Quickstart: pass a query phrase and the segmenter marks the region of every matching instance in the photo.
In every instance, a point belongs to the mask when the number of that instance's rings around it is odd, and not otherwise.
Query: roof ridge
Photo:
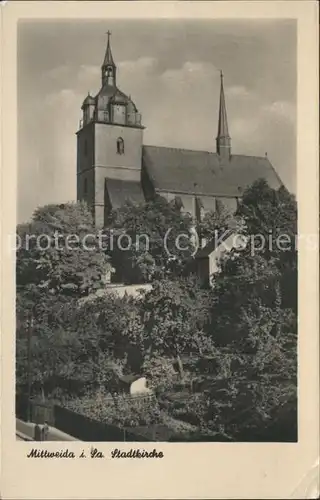
[[[198,149],[182,148],[178,147],[174,147],[162,146],[143,144],[143,148],[151,148],[162,149],[180,151],[186,151],[198,153],[204,153],[210,155],[219,156],[217,152]],[[268,157],[256,155],[235,154],[231,154],[231,159],[232,161],[232,157],[251,158],[261,159],[264,160],[268,161],[269,164],[272,165]]]
[[[209,155],[220,156],[214,151],[208,151],[204,149],[200,149],[180,148],[168,146],[157,146],[149,144],[143,144],[143,149],[145,148],[164,149],[178,151],[189,151],[193,153],[204,153]],[[231,154],[231,161],[233,157],[240,158],[258,158],[259,160],[263,160],[267,161],[272,167],[272,164],[268,158],[264,156],[252,155],[235,154]],[[227,164],[231,162],[229,161],[228,160]]]
[[[217,153],[201,149],[195,149],[185,148],[165,146],[149,145],[145,144],[144,143],[143,148],[147,147],[148,148],[166,149],[168,150],[185,151],[205,153],[210,154],[217,155]]]
[[[253,155],[237,154],[231,154],[231,158],[233,157],[237,157],[252,158],[256,158],[266,160],[271,164],[268,158],[264,156]]]

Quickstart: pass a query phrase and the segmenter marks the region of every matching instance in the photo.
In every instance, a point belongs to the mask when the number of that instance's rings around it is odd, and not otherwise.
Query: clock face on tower
[[[126,123],[126,109],[125,105],[117,104],[116,103],[113,107],[113,120],[115,123],[124,124]]]

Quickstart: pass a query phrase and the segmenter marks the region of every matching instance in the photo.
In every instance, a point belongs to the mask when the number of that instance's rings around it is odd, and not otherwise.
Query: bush
[[[146,426],[161,422],[161,413],[160,408],[155,398],[145,397],[135,397],[124,395],[113,396],[107,393],[101,391],[97,391],[82,398],[72,400],[66,403],[67,408],[88,417],[101,422],[125,427]]]
[[[174,384],[178,377],[178,375],[174,369],[173,364],[173,360],[163,357],[153,357],[146,360],[142,367],[143,374],[147,377],[149,387],[156,391],[160,391],[167,390],[173,387]]]

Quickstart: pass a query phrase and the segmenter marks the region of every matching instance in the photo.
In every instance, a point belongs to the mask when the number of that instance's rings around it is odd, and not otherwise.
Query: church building
[[[107,46],[101,70],[101,88],[96,96],[87,95],[82,105],[83,115],[77,135],[77,199],[85,201],[91,207],[96,226],[102,228],[110,210],[119,208],[128,200],[139,203],[158,194],[170,201],[175,201],[183,211],[188,212],[199,221],[205,212],[218,210],[223,205],[231,211],[235,210],[245,188],[260,178],[264,178],[272,188],[280,187],[282,182],[267,157],[247,156],[232,153],[227,117],[223,78],[221,73],[218,131],[216,139],[216,152],[147,145],[142,144],[144,127],[142,117],[131,97],[126,95],[119,89],[117,79],[117,69],[111,50],[109,31]]]

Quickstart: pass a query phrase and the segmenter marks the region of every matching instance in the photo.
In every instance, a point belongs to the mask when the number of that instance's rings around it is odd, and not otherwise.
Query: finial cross
[[[112,33],[108,30],[105,34],[109,35],[108,36],[108,40],[109,38],[111,34]]]

